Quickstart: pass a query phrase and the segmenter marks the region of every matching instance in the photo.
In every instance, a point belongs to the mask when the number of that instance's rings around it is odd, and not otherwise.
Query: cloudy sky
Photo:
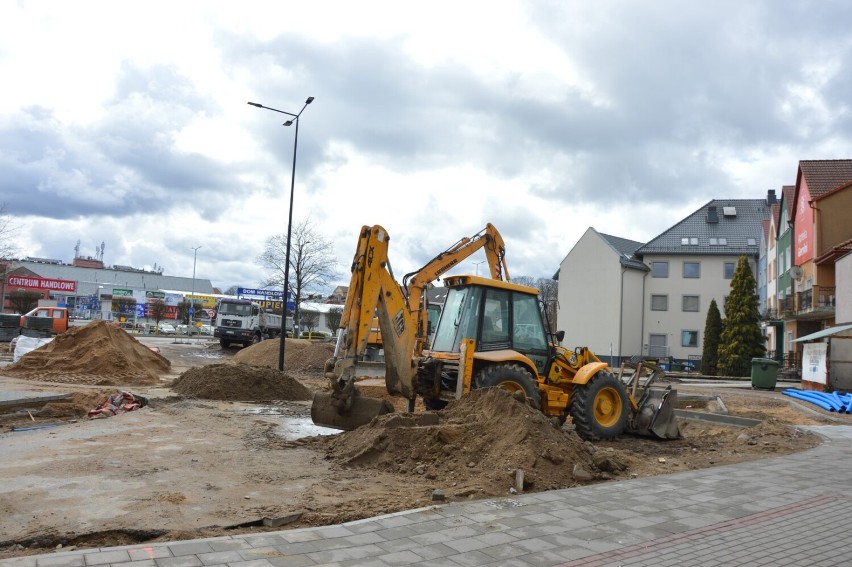
[[[0,201],[17,222],[20,254],[71,261],[78,240],[81,256],[93,256],[103,241],[105,263],[164,269],[167,275],[190,276],[197,245],[197,275],[221,287],[259,285],[266,273],[256,260],[269,236],[286,232],[295,128],[282,126],[284,116],[245,104],[250,101],[297,113],[309,95],[316,98],[300,118],[293,221],[309,219],[333,246],[344,285],[361,225],[383,224],[391,236],[391,261],[398,277],[492,221],[505,238],[511,276],[550,277],[586,228],[646,242],[712,198],[758,198],[795,180],[798,160],[852,158],[852,33],[852,3],[844,1],[670,1],[410,2],[23,1],[2,1],[0,8]]]

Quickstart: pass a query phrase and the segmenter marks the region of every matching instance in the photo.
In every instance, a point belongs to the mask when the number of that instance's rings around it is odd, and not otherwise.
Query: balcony
[[[821,286],[816,285],[809,289],[801,292],[797,292],[795,296],[795,318],[803,320],[816,320],[829,319],[833,317],[835,313],[835,287]]]

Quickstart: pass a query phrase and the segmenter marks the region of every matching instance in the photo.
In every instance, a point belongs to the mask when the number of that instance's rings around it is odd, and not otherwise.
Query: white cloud
[[[414,5],[388,1],[302,3],[200,1],[196,2],[24,1],[0,4],[0,75],[11,88],[0,89],[0,201],[23,222],[20,245],[26,254],[69,260],[78,238],[87,251],[106,241],[106,263],[165,267],[168,274],[186,275],[192,264],[192,247],[200,245],[197,274],[221,286],[259,283],[265,274],[255,261],[267,237],[286,230],[294,131],[281,126],[284,116],[245,105],[251,100],[295,112],[307,96],[316,96],[300,127],[293,219],[311,218],[333,243],[345,281],[360,226],[381,223],[391,232],[394,269],[399,277],[447,246],[493,222],[506,239],[512,275],[549,276],[587,228],[640,241],[649,240],[712,198],[757,198],[794,181],[798,159],[852,158],[852,131],[847,100],[850,84],[848,23],[852,9],[836,2],[805,13],[797,4],[772,2],[703,4],[668,1],[639,5],[632,2],[436,2]]]

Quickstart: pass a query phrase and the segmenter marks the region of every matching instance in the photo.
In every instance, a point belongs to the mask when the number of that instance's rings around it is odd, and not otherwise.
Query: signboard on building
[[[250,288],[245,288],[237,287],[237,294],[238,298],[253,299],[272,299],[280,301],[284,292],[280,290],[260,289]]]
[[[77,285],[76,281],[53,279],[27,276],[9,275],[6,281],[7,285],[22,288],[30,288],[55,292],[76,293]]]
[[[113,288],[112,293],[112,297],[133,297],[133,290],[129,289],[123,289]]]
[[[814,257],[813,227],[814,223],[814,218],[813,211],[808,202],[809,196],[802,187],[800,191],[795,218],[795,232],[794,236],[795,240],[793,244],[795,261],[794,265],[801,265]]]
[[[802,361],[802,380],[823,384],[826,384],[827,379],[826,372],[826,365],[827,343],[820,342],[818,343],[806,343],[804,347]]]

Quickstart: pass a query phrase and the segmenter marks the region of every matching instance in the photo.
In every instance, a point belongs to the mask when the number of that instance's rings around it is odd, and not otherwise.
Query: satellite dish
[[[801,280],[804,274],[804,272],[801,266],[792,266],[790,270],[791,275],[794,279],[799,280]]]

